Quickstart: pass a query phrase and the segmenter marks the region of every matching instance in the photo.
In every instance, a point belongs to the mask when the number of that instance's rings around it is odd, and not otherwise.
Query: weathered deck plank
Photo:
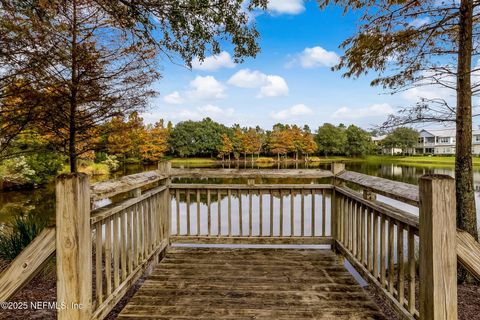
[[[119,319],[129,320],[136,319],[287,319],[385,319],[377,307],[338,261],[334,253],[328,250],[258,249],[187,248],[173,247],[121,312]]]

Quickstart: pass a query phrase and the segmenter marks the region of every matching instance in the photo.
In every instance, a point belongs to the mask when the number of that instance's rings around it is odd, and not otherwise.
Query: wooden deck
[[[234,320],[255,319],[385,319],[377,307],[371,300],[330,250],[262,249],[239,249],[171,247],[163,261],[159,264],[119,315],[119,319],[229,319]]]

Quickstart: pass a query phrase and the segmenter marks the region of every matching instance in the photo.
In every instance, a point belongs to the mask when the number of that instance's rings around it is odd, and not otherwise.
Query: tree
[[[277,160],[280,161],[280,155],[286,155],[296,149],[295,147],[292,135],[290,134],[290,130],[289,126],[284,126],[277,123],[273,128],[273,130],[269,136],[268,147],[271,152],[277,155]]]
[[[304,132],[303,132],[301,144],[301,151],[303,155],[306,155],[306,161],[309,161],[309,155],[312,154],[318,150],[318,146],[316,142],[315,141],[314,136],[308,131]]]
[[[5,89],[22,80],[24,84],[16,91],[21,92],[28,88],[36,98],[30,106],[20,105],[26,116],[12,125],[1,126],[8,135],[3,140],[7,142],[27,125],[35,125],[57,135],[60,146],[69,157],[70,171],[77,172],[77,158],[91,149],[92,145],[84,142],[90,139],[91,127],[104,122],[118,115],[127,115],[133,111],[142,109],[154,92],[147,87],[159,77],[156,66],[156,58],[160,53],[172,60],[178,56],[188,67],[195,56],[203,60],[207,52],[220,53],[224,43],[232,42],[235,61],[239,62],[246,56],[255,56],[259,49],[256,39],[258,35],[254,25],[249,20],[249,11],[266,7],[266,0],[254,0],[245,5],[242,0],[209,2],[207,6],[203,1],[160,1],[142,0],[131,2],[120,0],[107,1],[101,0],[38,1],[25,3],[20,1],[6,0],[0,5],[0,63],[2,67],[0,74],[0,113],[3,113],[3,99],[10,94]],[[45,98],[47,88],[55,93]]]
[[[139,149],[142,160],[149,162],[157,162],[163,158],[169,147],[167,142],[169,133],[167,128],[164,127],[163,120],[161,120],[153,125],[148,125],[141,133],[141,143]]]
[[[341,127],[337,127],[329,123],[326,123],[318,129],[315,138],[318,145],[319,152],[320,152],[326,156],[332,155],[343,154],[347,138],[345,133],[345,129]]]
[[[417,145],[419,137],[419,132],[411,128],[405,127],[398,127],[393,130],[383,141],[381,141],[382,146],[389,148],[401,148],[404,154],[409,149],[413,149]]]
[[[354,125],[350,125],[345,131],[346,137],[346,142],[345,151],[346,155],[351,156],[364,156],[372,153],[372,151],[375,148],[371,139],[371,136],[364,130]]]
[[[478,40],[479,2],[470,0],[446,1],[426,0],[422,1],[318,0],[322,8],[331,3],[343,5],[347,9],[362,9],[360,30],[357,34],[343,42],[342,47],[346,50],[335,70],[346,69],[345,77],[357,77],[372,70],[380,75],[371,83],[396,91],[418,86],[433,85],[453,90],[456,95],[456,106],[451,106],[445,99],[424,97],[417,105],[403,109],[398,116],[391,117],[386,125],[403,125],[416,122],[456,122],[456,157],[455,166],[457,227],[465,230],[478,239],[478,235],[473,182],[473,170],[471,149],[472,143],[472,95],[479,92],[478,83],[472,83],[472,74],[480,69],[472,67],[472,57],[480,55],[478,46],[473,47],[473,41]]]
[[[33,13],[26,15],[10,12],[8,17],[27,24],[31,22],[33,30],[41,36],[24,39],[29,45],[40,50],[49,50],[48,65],[36,71],[35,81],[40,78],[42,82],[34,81],[33,94],[42,97],[40,107],[36,110],[37,116],[31,126],[35,126],[47,134],[53,134],[58,147],[69,157],[70,171],[77,172],[77,158],[91,151],[94,146],[91,142],[98,134],[94,127],[117,115],[127,114],[133,110],[140,109],[146,105],[147,99],[153,96],[153,92],[145,88],[159,77],[155,69],[155,48],[151,45],[145,44],[141,46],[129,36],[127,32],[115,26],[101,8],[93,6],[91,1],[72,0],[59,3],[54,7],[46,4],[44,9],[48,13],[40,19]],[[7,65],[13,70],[12,61],[6,61]],[[6,9],[1,12],[4,19]],[[10,29],[1,31],[16,31]],[[23,75],[17,75],[21,80]]]
[[[114,118],[109,122],[105,125],[107,134],[106,137],[106,148],[108,153],[115,155],[122,155],[124,160],[130,152],[133,144],[129,132],[128,124],[124,121],[123,117],[118,116]],[[110,129],[114,127],[116,129]]]
[[[247,129],[249,130],[244,130],[243,134],[241,138],[241,149],[243,150],[245,154],[245,158],[246,158],[246,154],[251,154],[252,156],[252,162],[253,160],[253,155],[256,153],[260,153],[262,146],[262,139],[261,134],[258,133],[256,129],[252,128]]]
[[[229,129],[223,125],[213,121],[209,118],[206,118],[201,121],[186,121],[178,123],[172,130],[169,139],[169,144],[173,154],[181,157],[192,156],[207,156],[212,157],[218,153],[218,148],[222,143],[222,134],[228,134]]]
[[[218,154],[222,157],[222,161],[224,161],[225,155],[228,155],[228,159],[230,162],[230,156],[234,149],[233,143],[229,137],[225,132],[223,135],[222,133],[222,142],[220,146],[219,145]]]

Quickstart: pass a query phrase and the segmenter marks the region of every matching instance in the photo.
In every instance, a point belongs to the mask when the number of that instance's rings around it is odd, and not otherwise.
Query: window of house
[[[439,137],[437,141],[439,142],[437,143],[448,143],[450,142],[450,138],[448,137]]]

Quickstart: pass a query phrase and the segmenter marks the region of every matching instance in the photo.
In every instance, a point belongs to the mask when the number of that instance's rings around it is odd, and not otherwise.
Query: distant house
[[[416,153],[419,154],[444,155],[451,155],[455,154],[456,134],[455,128],[447,128],[443,129],[424,129],[420,131],[419,136],[420,134],[419,142],[416,148]],[[472,153],[476,155],[480,155],[480,130],[473,130],[472,134],[473,136],[472,149]]]
[[[372,139],[373,143],[377,146],[378,154],[391,155],[402,154],[403,152],[404,151],[400,148],[392,148],[381,146],[381,141],[382,141],[388,136],[386,135],[381,135],[383,136],[372,137]]]

